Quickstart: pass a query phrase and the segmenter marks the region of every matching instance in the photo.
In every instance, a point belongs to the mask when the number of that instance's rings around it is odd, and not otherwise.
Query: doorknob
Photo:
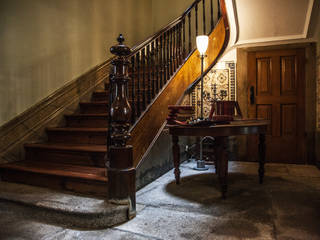
[[[253,105],[255,100],[254,93],[254,86],[251,86],[250,89],[250,104]]]

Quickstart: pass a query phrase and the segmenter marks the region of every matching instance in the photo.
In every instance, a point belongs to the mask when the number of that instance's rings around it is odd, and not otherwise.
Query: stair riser
[[[91,97],[92,101],[108,101],[109,99],[109,97],[107,93],[93,93],[92,98]]]
[[[74,152],[51,150],[46,149],[30,148],[26,148],[26,160],[33,161],[43,161],[55,163],[71,164],[84,166],[101,167],[105,167],[105,153],[80,152]]]
[[[104,145],[106,144],[107,136],[107,132],[100,133],[82,132],[68,132],[52,131],[48,131],[47,133],[49,142],[60,143],[70,143],[77,144],[81,143],[82,144],[93,144]]]
[[[108,108],[107,104],[105,105],[92,105],[94,104],[86,105],[88,104],[84,105],[80,104],[80,112],[86,114],[95,114],[106,113],[108,112]]]
[[[105,128],[108,126],[108,118],[106,117],[85,117],[87,118],[81,117],[82,118],[76,117],[66,117],[66,122],[68,127],[93,127],[91,126]]]
[[[9,169],[1,169],[0,171],[1,175],[1,179],[4,181],[26,184],[43,187],[47,187],[52,189],[69,191],[86,194],[101,196],[108,197],[108,190],[107,183],[103,182],[83,180],[84,179],[75,179],[66,177],[62,177],[51,175],[35,173]]]

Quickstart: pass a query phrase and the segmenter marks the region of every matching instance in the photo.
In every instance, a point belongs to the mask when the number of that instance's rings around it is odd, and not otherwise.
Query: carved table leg
[[[261,185],[263,183],[264,173],[265,155],[266,150],[265,141],[265,134],[259,134],[259,166],[259,171],[258,169],[259,177],[259,181]]]
[[[180,163],[180,148],[178,143],[179,139],[178,136],[174,135],[172,135],[172,144],[173,142],[172,149],[173,154],[174,168],[175,168],[174,171],[176,182],[176,184],[180,184],[180,171],[179,167]]]
[[[216,169],[218,176],[218,177],[220,184],[222,196],[223,200],[224,198],[225,200],[227,191],[228,185],[227,186],[228,169],[228,154],[227,150],[228,144],[228,138],[226,137],[218,137],[216,138],[217,146],[217,151],[216,162],[217,164]]]

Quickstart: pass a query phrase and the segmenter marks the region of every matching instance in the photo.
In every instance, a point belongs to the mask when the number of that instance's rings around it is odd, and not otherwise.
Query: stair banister
[[[130,122],[132,124],[130,130],[127,127],[119,129],[124,132],[123,136],[129,136],[129,132],[137,137],[132,141],[133,137],[129,142],[135,147],[134,152],[126,143],[127,139],[119,146],[115,146],[113,139],[116,135],[113,131],[117,125],[116,119],[111,115],[111,139],[108,143],[109,159],[108,173],[109,185],[109,198],[118,201],[128,198],[131,202],[131,208],[135,210],[135,178],[135,168],[140,162],[145,146],[149,146],[155,133],[155,129],[146,129],[147,126],[143,127],[149,117],[144,117],[149,115],[155,117],[154,113],[153,102],[159,104],[158,97],[162,95],[161,99],[165,99],[162,94],[169,84],[172,77],[190,57],[195,60],[193,45],[195,39],[194,35],[199,32],[198,20],[206,20],[205,7],[205,1],[210,5],[210,13],[207,17],[211,27],[207,33],[205,32],[208,25],[203,24],[203,34],[208,34],[212,31],[214,26],[213,7],[213,0],[196,0],[183,14],[147,40],[133,48],[124,55],[119,54],[114,50],[114,54],[118,55],[117,59],[121,59],[123,69],[127,69],[129,60],[131,63],[129,72],[131,79],[127,76],[127,71],[118,73],[119,67],[114,67],[114,71],[112,75],[114,82],[118,81],[127,82],[123,85],[127,87],[132,109],[131,114],[127,119],[125,125]],[[218,0],[218,6],[222,7],[222,15],[225,28],[220,23],[217,32],[224,35],[223,31],[226,30],[224,40],[219,42],[224,44],[222,49],[220,44],[217,49],[218,57],[226,46],[229,33],[228,23],[226,15],[224,0]],[[198,5],[202,7],[203,15],[199,17]],[[149,134],[148,136],[140,135],[142,129]],[[189,85],[196,75],[192,74],[193,78],[188,80]],[[118,84],[117,87],[111,88],[115,91],[120,88]],[[161,111],[161,122],[165,111]],[[203,75],[208,72],[210,68],[207,68]],[[120,40],[118,46],[123,46]],[[136,146],[138,140],[142,142]],[[218,15],[220,15],[220,9],[218,9]],[[160,128],[158,121],[156,126]],[[210,59],[215,63],[217,60]],[[181,88],[178,93],[182,94]],[[180,84],[173,84],[177,86]]]

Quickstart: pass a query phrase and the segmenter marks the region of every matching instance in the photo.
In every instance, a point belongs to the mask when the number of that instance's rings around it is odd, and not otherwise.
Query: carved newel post
[[[136,203],[135,196],[135,169],[133,166],[133,155],[132,146],[126,144],[130,136],[129,131],[131,116],[131,108],[127,98],[126,84],[129,79],[128,72],[129,62],[126,57],[131,53],[131,50],[123,44],[124,40],[122,34],[117,38],[119,44],[110,48],[111,53],[118,57],[112,61],[113,69],[113,74],[111,74],[111,81],[114,87],[113,93],[114,99],[111,105],[110,111],[111,123],[111,143],[109,149],[109,163],[107,167],[109,188],[109,201],[118,204],[125,204],[129,202],[130,206],[130,212],[129,214],[132,218],[135,214],[135,207]]]

